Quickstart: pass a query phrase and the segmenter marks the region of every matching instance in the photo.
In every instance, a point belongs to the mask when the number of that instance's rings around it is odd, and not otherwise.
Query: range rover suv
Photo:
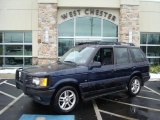
[[[22,69],[17,69],[16,74],[16,88],[23,90],[24,93],[29,96],[35,101],[45,105],[51,105],[56,112],[63,113],[67,113],[73,110],[76,106],[80,100],[88,100],[92,99],[117,92],[124,91],[128,91],[129,96],[136,96],[139,92],[144,83],[150,79],[149,72],[149,63],[142,51],[137,47],[133,46],[132,44],[128,45],[123,45],[119,44],[107,44],[109,45],[101,44],[87,44],[81,45],[71,49],[66,53],[55,63],[46,65],[33,67]]]

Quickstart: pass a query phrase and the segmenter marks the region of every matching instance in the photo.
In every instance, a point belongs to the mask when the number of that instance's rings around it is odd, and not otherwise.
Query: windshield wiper
[[[65,62],[77,65],[75,62],[71,61],[63,61]]]

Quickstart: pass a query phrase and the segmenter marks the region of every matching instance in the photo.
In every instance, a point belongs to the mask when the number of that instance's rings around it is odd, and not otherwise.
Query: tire
[[[70,86],[66,86],[61,88],[57,91],[57,92],[53,100],[53,102],[52,106],[55,112],[60,113],[61,113],[65,114],[70,112],[75,108],[79,101],[79,97],[77,91],[74,87]]]
[[[138,77],[136,76],[132,78],[129,83],[128,88],[128,92],[129,96],[133,97],[132,96],[134,97],[135,96],[140,92],[141,86],[141,79]]]

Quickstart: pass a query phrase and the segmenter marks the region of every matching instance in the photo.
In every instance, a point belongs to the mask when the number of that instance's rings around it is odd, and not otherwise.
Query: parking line
[[[2,82],[1,81],[0,85],[4,84],[7,80],[6,80]]]
[[[16,87],[16,85],[6,82],[5,83],[5,84],[15,87]]]
[[[96,114],[97,120],[102,120],[102,118],[97,105],[95,101],[95,100],[92,101],[94,109]]]
[[[106,111],[99,109],[99,111],[107,114],[115,116],[121,118],[129,120],[139,120],[134,118],[133,118],[121,115],[114,113]]]
[[[23,93],[14,100],[10,103],[4,108],[0,111],[0,116],[2,114],[7,110],[14,104],[22,97],[23,97],[24,93]]]
[[[101,98],[103,100],[105,100],[117,103],[126,105],[131,106],[132,106],[136,107],[150,110],[160,112],[160,109],[152,108],[139,105],[127,103],[119,101],[115,101],[113,100]]]
[[[11,98],[15,99],[17,98],[13,96],[4,92],[0,91],[0,93],[7,96]]]
[[[156,91],[146,86],[144,86],[144,87],[153,92],[157,94],[158,95],[160,95],[160,93],[159,93]]]
[[[153,98],[141,96],[135,96],[137,97],[147,99],[158,101],[160,102],[160,99]]]
[[[149,92],[154,93],[154,92],[147,90],[142,90],[140,91]]]

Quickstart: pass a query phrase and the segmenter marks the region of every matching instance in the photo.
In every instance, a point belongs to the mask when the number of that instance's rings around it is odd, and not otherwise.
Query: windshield
[[[67,62],[74,63],[79,65],[80,64],[85,64],[88,60],[92,53],[94,52],[95,48],[91,47],[76,47],[78,48],[73,48],[68,51],[68,52],[63,55],[59,61],[62,62]]]

